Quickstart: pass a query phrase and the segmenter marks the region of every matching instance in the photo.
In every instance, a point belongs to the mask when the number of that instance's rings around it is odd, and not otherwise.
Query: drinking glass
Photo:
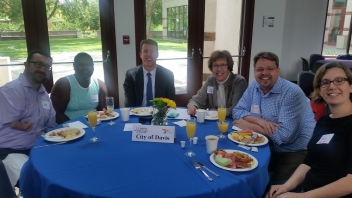
[[[222,134],[225,134],[227,132],[229,124],[229,122],[225,120],[225,121],[222,122],[220,121],[217,122],[218,128],[218,129],[220,133],[218,136],[220,138],[225,138],[226,136]]]
[[[109,112],[110,122],[109,121],[108,125],[113,125],[116,123],[112,121],[112,114],[114,110],[114,97],[106,97],[106,103],[108,114]]]
[[[190,142],[190,148],[191,150],[192,140],[195,134],[196,130],[196,118],[194,117],[190,117],[187,121],[186,128],[186,132]],[[191,157],[195,156],[196,155],[193,151],[189,150],[185,153],[186,156]]]
[[[224,122],[224,121],[226,117],[226,106],[220,105],[218,108],[218,119],[220,122]]]
[[[100,139],[99,138],[95,136],[95,128],[97,124],[97,111],[95,110],[91,110],[90,112],[89,110],[88,117],[88,121],[93,130],[93,137],[89,140],[92,142],[96,142]]]

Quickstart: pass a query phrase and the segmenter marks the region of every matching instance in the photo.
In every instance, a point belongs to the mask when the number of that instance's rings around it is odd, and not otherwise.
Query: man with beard
[[[254,58],[254,71],[255,81],[247,88],[239,102],[233,110],[232,115],[234,120],[233,125],[243,129],[249,129],[262,134],[271,139],[270,143],[271,149],[271,158],[269,166],[269,170],[271,173],[271,181],[280,181],[287,180],[295,170],[303,161],[306,155],[307,145],[312,135],[315,125],[314,115],[311,108],[309,100],[299,86],[280,77],[279,59],[274,53],[268,52],[260,52]]]
[[[175,96],[174,77],[173,73],[169,70],[155,63],[158,57],[158,46],[157,42],[151,39],[141,40],[140,47],[140,57],[142,60],[142,65],[130,69],[126,72],[125,81],[123,85],[125,93],[125,107],[146,106],[151,106],[150,100],[157,97],[161,97],[170,99],[175,101]]]
[[[55,111],[52,106],[50,99],[43,85],[49,78],[52,67],[52,58],[46,53],[42,51],[36,50],[30,52],[26,61],[24,64],[25,68],[23,74],[21,73],[18,79],[11,81],[0,88],[0,159],[4,159],[9,153],[21,153],[27,155],[29,155],[30,150],[41,134],[50,130],[55,126]]]
[[[87,115],[89,110],[94,109],[101,110],[106,107],[105,98],[107,95],[107,88],[104,82],[96,78],[92,77],[94,70],[94,65],[92,57],[88,54],[83,52],[84,53],[79,53],[75,56],[73,66],[75,73],[59,79],[53,87],[51,94],[51,98],[53,106],[56,111],[56,119],[57,125],[67,121],[78,117]]]

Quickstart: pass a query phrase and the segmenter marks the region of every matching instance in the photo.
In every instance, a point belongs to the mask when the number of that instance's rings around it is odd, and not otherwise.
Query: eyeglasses
[[[40,62],[36,62],[28,61],[28,63],[33,63],[36,68],[40,68],[44,67],[46,71],[47,70],[52,70],[52,66],[48,65],[46,65]]]
[[[265,69],[263,68],[259,68],[255,69],[256,72],[261,73],[265,71],[271,72],[277,69],[276,67],[270,67]]]
[[[218,65],[213,65],[212,68],[215,69],[222,68],[220,69],[225,69],[226,68],[228,64],[220,64]]]
[[[331,81],[326,79],[323,80],[319,83],[321,88],[329,87],[331,82],[332,82],[337,86],[342,85],[346,80],[347,82],[347,78],[340,77],[336,77],[335,79]]]

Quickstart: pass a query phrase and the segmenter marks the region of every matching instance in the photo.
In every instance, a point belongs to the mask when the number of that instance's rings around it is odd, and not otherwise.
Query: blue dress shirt
[[[247,116],[253,116],[261,118],[268,121],[274,122],[280,125],[281,129],[276,128],[276,133],[270,136],[272,149],[277,152],[294,152],[308,149],[307,145],[312,135],[316,123],[314,119],[314,115],[309,100],[297,85],[279,77],[276,83],[269,93],[264,94],[256,80],[251,84],[244,93],[238,104],[233,110],[232,115],[234,120],[237,120]]]

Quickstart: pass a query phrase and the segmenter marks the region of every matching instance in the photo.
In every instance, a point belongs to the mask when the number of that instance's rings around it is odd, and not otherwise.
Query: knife
[[[50,144],[49,144],[38,146],[32,147],[34,148],[38,148],[45,147],[49,146],[63,144],[68,142],[66,141],[62,142],[61,142]]]
[[[202,167],[204,168],[211,173],[217,177],[219,177],[219,175],[213,171],[208,168],[200,162],[198,161],[195,162],[197,163]]]

